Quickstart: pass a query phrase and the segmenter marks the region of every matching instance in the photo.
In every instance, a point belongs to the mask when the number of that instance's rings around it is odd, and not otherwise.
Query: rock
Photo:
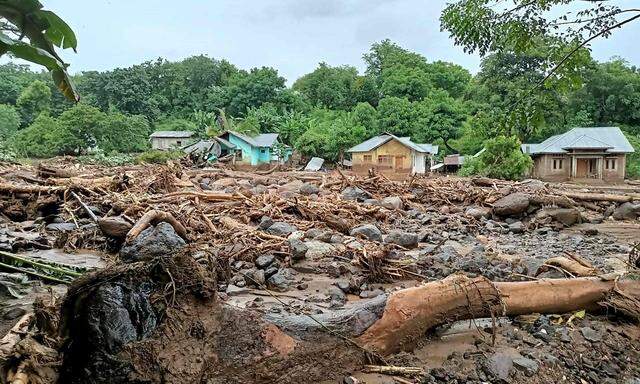
[[[102,231],[105,235],[119,239],[124,239],[129,231],[132,227],[132,224],[126,221],[120,217],[108,217],[104,218],[98,218],[98,225]]]
[[[545,188],[545,184],[543,181],[536,179],[526,179],[522,181],[521,180],[521,184],[526,185],[530,189],[534,191],[537,191]]]
[[[585,235],[588,236],[593,236],[598,235],[599,231],[596,227],[590,227],[592,226],[584,228],[581,232]]]
[[[289,275],[285,270],[281,269],[276,273],[268,278],[267,281],[271,288],[280,291],[285,291],[289,289],[291,279]]]
[[[522,222],[521,221],[517,221],[510,224],[509,224],[508,228],[510,232],[517,234],[524,232],[524,226]]]
[[[321,191],[320,190],[315,184],[309,183],[305,183],[299,188],[299,193],[305,195],[310,195],[317,194]]]
[[[570,226],[575,224],[581,222],[581,214],[577,209],[573,208],[547,208],[542,211],[544,215],[550,216],[555,220],[565,225],[566,226]]]
[[[305,241],[304,245],[308,248],[305,254],[306,258],[310,260],[318,260],[327,257],[331,256],[335,251],[334,246],[330,244],[316,240]]]
[[[490,209],[485,207],[468,207],[465,211],[465,216],[470,217],[472,217],[476,219],[486,218],[490,217],[491,213]]]
[[[291,239],[293,240],[289,240],[289,246],[291,253],[292,259],[295,260],[300,260],[304,259],[308,249],[307,245],[301,240],[299,239]]]
[[[390,197],[386,197],[381,201],[380,205],[385,208],[395,210],[401,210],[403,207],[403,203],[402,199],[398,196],[388,196]]]
[[[523,357],[519,358],[515,358],[513,361],[513,365],[517,368],[522,371],[529,376],[534,375],[539,370],[539,366],[537,362],[528,358]]]
[[[376,290],[367,290],[360,292],[360,298],[365,299],[369,299],[374,298],[378,296],[382,295],[385,293],[383,291],[379,289],[374,289]]]
[[[275,265],[271,265],[273,266],[270,266],[264,270],[264,274],[267,279],[272,276],[278,272],[278,267],[275,266]]]
[[[640,204],[634,204],[630,202],[627,202],[622,204],[615,209],[613,213],[613,218],[617,220],[634,220],[640,216]]]
[[[259,287],[263,287],[266,281],[265,271],[261,269],[251,268],[251,269],[244,271],[243,274],[247,282],[252,285]]]
[[[350,285],[349,281],[341,280],[339,280],[334,284],[345,293],[349,293],[350,291]]]
[[[486,366],[487,375],[488,374],[500,380],[507,381],[509,377],[511,371],[513,367],[513,361],[512,357],[506,354],[502,353],[495,353],[487,359]]]
[[[260,220],[260,222],[258,226],[259,229],[264,230],[268,229],[274,222],[270,217],[266,216],[262,216]]]
[[[150,227],[141,232],[130,244],[125,244],[120,251],[120,257],[126,261],[133,261],[150,260],[156,257],[169,256],[174,254],[183,248],[186,244],[184,240],[177,234],[172,226],[164,221],[154,227]]]
[[[286,237],[298,229],[294,226],[285,222],[275,222],[267,228],[265,231],[273,235],[284,237]]]
[[[62,222],[64,223],[53,223],[46,225],[46,229],[50,231],[69,232],[73,231],[76,229],[76,225],[73,223],[68,223]]]
[[[363,202],[371,197],[370,196],[369,193],[357,187],[348,187],[343,190],[341,195],[344,200],[353,200],[361,202]]]
[[[229,187],[235,186],[237,182],[235,178],[227,177],[229,178],[222,178],[209,183],[209,187],[214,190],[221,190],[226,188]]]
[[[530,201],[528,195],[524,193],[516,192],[518,193],[513,193],[502,198],[495,202],[493,206],[493,211],[496,215],[503,216],[515,216],[519,215],[523,213],[527,210]]]
[[[305,236],[303,236],[307,239],[313,239],[322,234],[323,232],[324,234],[324,230],[317,228],[311,228],[305,232]]]
[[[270,254],[266,254],[268,255],[261,255],[256,258],[255,262],[256,266],[260,269],[265,269],[272,264],[275,260],[275,256]]]
[[[597,331],[592,328],[588,327],[582,327],[580,330],[583,336],[587,341],[594,342],[600,342],[602,339],[602,335]]]
[[[364,237],[370,240],[374,241],[383,242],[382,233],[378,227],[372,224],[365,224],[354,228],[350,231],[350,235],[356,237],[359,235]]]
[[[21,317],[27,313],[27,312],[24,308],[18,307],[14,307],[8,309],[2,313],[2,319],[5,320],[13,320],[18,318]]]
[[[413,233],[406,232],[399,230],[391,230],[385,238],[385,242],[399,245],[406,248],[415,248],[418,244],[419,238],[417,234]]]
[[[344,236],[340,234],[332,234],[329,240],[329,243],[336,244],[342,244],[344,241]]]
[[[381,203],[379,200],[375,199],[366,199],[363,203],[365,204],[374,205],[378,206],[382,204]]]
[[[336,302],[342,304],[346,303],[347,299],[345,292],[339,288],[335,286],[330,286],[328,292],[329,297],[331,301],[332,302]]]

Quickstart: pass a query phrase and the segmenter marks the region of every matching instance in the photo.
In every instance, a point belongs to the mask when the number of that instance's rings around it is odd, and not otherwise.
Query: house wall
[[[370,168],[374,168],[376,171],[393,174],[411,173],[413,166],[413,159],[412,150],[401,143],[394,139],[368,152],[362,152],[352,153],[352,170],[358,173],[366,173]],[[387,166],[378,164],[378,156],[384,156],[387,155],[392,155],[391,164]],[[396,157],[403,156],[402,164],[399,169]],[[364,155],[371,155],[371,162],[364,162]]]
[[[258,148],[252,146],[247,142],[232,134],[229,134],[229,140],[232,144],[236,145],[237,148],[241,150],[242,154],[242,158],[240,162],[245,163],[252,165],[259,165],[259,160],[261,155]]]
[[[549,181],[566,181],[572,179],[572,166],[573,155],[568,155],[545,154],[533,158],[534,162],[532,173],[533,177]],[[626,169],[626,154],[600,155],[601,154],[576,153],[577,158],[583,157],[593,157],[598,158],[602,168],[602,176],[603,180],[612,181],[620,181],[624,180]],[[603,162],[607,159],[616,159],[616,170],[607,170]],[[563,159],[562,169],[553,169],[553,159]]]
[[[186,145],[190,140],[189,138],[151,138],[151,143],[152,149],[165,150],[182,146]],[[177,143],[180,142],[180,144]]]

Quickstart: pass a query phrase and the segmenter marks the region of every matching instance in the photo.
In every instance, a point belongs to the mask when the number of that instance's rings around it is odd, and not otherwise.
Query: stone
[[[73,231],[77,228],[75,224],[73,223],[68,223],[64,222],[62,223],[52,223],[47,225],[46,228],[47,230],[52,231],[65,232],[69,232]]]
[[[465,216],[470,217],[472,217],[479,220],[483,218],[487,218],[490,217],[491,213],[490,209],[485,207],[468,207],[465,211]]]
[[[329,243],[336,244],[341,244],[343,243],[345,238],[344,237],[343,235],[339,234],[335,233],[337,234],[332,234],[331,238],[329,239]]]
[[[281,291],[285,291],[289,289],[291,279],[287,272],[281,269],[276,273],[268,278],[267,281],[270,287],[275,290]]]
[[[331,286],[328,290],[328,294],[331,302],[336,302],[342,304],[346,303],[347,299],[345,292],[339,288],[335,286]]]
[[[209,183],[209,187],[214,190],[219,190],[234,186],[236,185],[236,179],[234,178],[228,177],[230,178],[222,178]]]
[[[544,214],[551,217],[555,220],[567,226],[571,226],[577,223],[581,223],[581,214],[577,209],[573,208],[548,208],[543,210]]]
[[[320,235],[320,234],[324,233],[324,230],[317,228],[311,228],[305,232],[305,236],[304,237],[308,239],[313,239]]]
[[[185,241],[177,234],[172,226],[164,221],[154,227],[150,227],[141,232],[130,244],[125,244],[120,251],[120,256],[123,261],[133,261],[150,260],[156,257],[161,257],[173,255],[180,250],[186,245]]]
[[[627,202],[622,204],[615,209],[613,213],[613,218],[617,220],[633,220],[637,219],[640,214],[640,204],[634,204],[630,202]]]
[[[299,193],[305,195],[311,195],[315,194],[317,195],[320,191],[320,189],[315,184],[309,183],[305,183],[299,188]]]
[[[260,222],[258,226],[259,229],[264,230],[268,229],[274,222],[272,218],[267,216],[262,216],[260,220]]]
[[[522,222],[521,221],[517,221],[512,223],[508,226],[509,231],[516,234],[523,233],[524,231],[524,226]]]
[[[366,199],[363,203],[363,204],[374,205],[378,206],[382,204],[381,203],[379,200],[375,199]]]
[[[370,198],[369,193],[357,187],[351,187],[351,186],[344,189],[341,194],[343,200],[353,200],[357,201],[362,202]]]
[[[255,286],[260,287],[264,286],[266,279],[264,270],[260,269],[252,268],[243,272],[245,279],[248,283]]]
[[[602,335],[597,331],[592,328],[588,327],[582,327],[580,330],[583,336],[587,341],[594,342],[600,342],[602,339]]]
[[[513,359],[513,365],[518,369],[522,371],[529,376],[534,375],[539,370],[539,366],[537,362],[531,359],[523,357]]]
[[[589,226],[591,227],[589,227],[583,228],[581,232],[586,236],[593,236],[598,235],[599,231],[598,228]]]
[[[360,235],[370,240],[374,241],[383,242],[382,233],[378,227],[372,224],[364,224],[354,228],[350,231],[350,235],[356,237]]]
[[[264,274],[267,279],[272,276],[278,272],[278,267],[271,265],[273,266],[270,266],[264,270]]]
[[[28,312],[23,308],[19,307],[14,307],[8,309],[2,313],[2,319],[7,320],[13,320],[23,316]]]
[[[333,255],[335,251],[335,247],[333,245],[313,239],[305,242],[304,245],[308,248],[305,254],[305,258],[312,260],[318,260]]]
[[[383,294],[385,293],[383,291],[379,289],[374,289],[376,290],[369,290],[361,291],[359,296],[363,299],[369,299],[374,298]]]
[[[418,244],[419,238],[417,234],[413,233],[406,232],[399,230],[391,230],[385,238],[386,243],[396,244],[406,248],[415,248]]]
[[[334,284],[345,293],[349,293],[350,291],[350,285],[349,281],[341,280],[339,280]]]
[[[298,229],[294,226],[285,222],[275,222],[265,230],[270,234],[283,237],[286,237]]]
[[[293,240],[289,240],[289,247],[291,252],[291,256],[293,260],[300,260],[304,259],[308,250],[307,246],[302,240],[298,239],[291,239]]]
[[[487,359],[486,366],[487,373],[492,376],[500,380],[507,381],[514,364],[512,357],[506,354],[502,353],[495,353]]]
[[[403,203],[402,199],[398,196],[388,196],[390,197],[386,197],[381,201],[380,205],[385,208],[393,210],[401,210],[403,207]]]
[[[275,256],[270,254],[265,254],[267,255],[261,255],[256,258],[255,262],[256,266],[260,269],[265,269],[272,264],[275,260]]]
[[[529,195],[523,193],[517,192],[508,195],[500,199],[494,203],[493,207],[493,211],[496,215],[503,216],[516,216],[521,214],[525,212],[528,207],[530,202]]]

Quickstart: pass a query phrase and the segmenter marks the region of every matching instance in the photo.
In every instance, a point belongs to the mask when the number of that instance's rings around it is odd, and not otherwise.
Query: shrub
[[[109,113],[99,124],[97,135],[97,144],[99,148],[105,152],[118,152],[127,153],[144,151],[148,146],[148,137],[150,129],[146,117],[141,115],[127,116],[120,113]]]
[[[99,149],[88,155],[78,156],[78,161],[83,164],[89,164],[111,166],[120,166],[129,164],[133,164],[135,160],[135,156],[128,154],[121,153],[115,152],[106,153]]]
[[[520,145],[520,141],[515,137],[498,136],[485,142],[485,151],[476,158],[470,158],[464,163],[460,173],[463,176],[479,175],[493,178],[513,180],[520,179],[532,166],[533,162],[529,156],[521,152]]]
[[[626,176],[629,178],[636,179],[640,178],[640,136],[627,133],[626,135],[629,141],[634,148],[635,152],[627,155]]]
[[[169,160],[173,160],[181,158],[186,155],[181,151],[167,151],[155,150],[151,150],[140,154],[135,158],[135,162],[139,164],[142,163],[153,163],[160,164],[165,163]]]
[[[19,129],[20,125],[20,116],[16,109],[12,105],[0,104],[0,140],[7,139],[13,135]]]
[[[69,153],[69,144],[74,141],[73,135],[55,119],[51,117],[46,113],[41,113],[30,126],[17,132],[9,141],[12,146],[19,155],[27,157],[33,157],[44,158]]]

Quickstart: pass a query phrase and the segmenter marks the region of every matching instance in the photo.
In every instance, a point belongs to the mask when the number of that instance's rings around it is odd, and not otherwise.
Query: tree
[[[19,131],[10,139],[10,143],[17,153],[23,156],[43,158],[74,152],[67,144],[75,142],[75,140],[67,129],[61,126],[56,119],[51,117],[45,113],[41,113],[30,126]]]
[[[366,134],[364,134],[368,137],[374,136],[380,133],[380,118],[378,112],[375,108],[368,103],[362,102],[357,104],[351,112],[350,117],[354,126],[361,126],[365,128]]]
[[[459,98],[464,96],[470,84],[472,77],[468,70],[459,65],[442,61],[436,61],[432,63],[429,63],[426,72],[429,78],[432,87],[447,91],[452,98]]]
[[[395,66],[400,65],[410,68],[415,68],[426,69],[427,65],[426,60],[423,56],[409,51],[387,39],[373,44],[369,52],[362,56],[367,66],[366,74],[371,76],[377,80],[380,85],[382,82],[382,76],[385,70]]]
[[[279,76],[276,69],[265,67],[259,68],[254,68],[249,72],[242,71],[230,78],[228,86],[223,90],[227,106],[226,110],[231,116],[240,117],[245,116],[249,108],[254,107],[258,107],[265,103],[272,102],[277,103],[281,101],[279,98],[285,88],[285,79]]]
[[[476,158],[471,158],[463,164],[461,171],[462,176],[479,175],[494,178],[513,180],[519,179],[532,167],[533,162],[529,156],[521,152],[521,142],[515,137],[499,136],[485,141],[485,151]]]
[[[312,105],[332,109],[339,109],[346,110],[352,108],[357,101],[354,94],[357,88],[358,76],[357,68],[351,66],[331,67],[322,61],[314,71],[299,78],[293,85],[292,89],[301,93],[307,97]]]
[[[128,116],[121,113],[109,113],[98,123],[97,132],[97,147],[106,152],[120,152],[127,153],[144,151],[148,146],[148,136],[150,132],[149,124],[146,118],[141,115]]]
[[[412,103],[406,98],[390,97],[386,97],[380,100],[377,111],[380,121],[379,127],[381,132],[389,132],[401,136],[409,136],[416,131],[418,115],[418,111],[414,107]]]
[[[36,80],[23,90],[16,102],[16,105],[20,111],[22,118],[23,125],[30,125],[36,117],[41,113],[49,110],[51,98],[51,90],[45,83],[39,80]]]
[[[383,96],[388,97],[406,98],[410,101],[414,101],[421,100],[426,97],[432,88],[431,81],[427,73],[420,68],[414,68],[399,64],[383,69],[381,76],[381,85],[380,89]]]
[[[453,98],[444,90],[435,91],[426,99],[419,104],[421,112],[420,123],[423,125],[413,133],[412,138],[419,142],[431,142],[440,139],[450,151],[455,153],[459,152],[451,147],[450,141],[459,137],[463,123],[467,118],[467,112],[465,106],[458,100]]]
[[[81,153],[91,148],[95,147],[98,143],[98,139],[101,135],[101,127],[107,115],[95,107],[80,103],[72,108],[64,112],[59,116],[58,121],[61,128],[68,132],[66,139],[62,144],[63,148],[63,153]]]
[[[10,137],[16,132],[17,132],[20,126],[20,117],[17,111],[13,106],[4,104],[0,104],[0,141],[6,140]]]
[[[75,51],[77,44],[77,39],[72,29],[58,16],[52,11],[44,10],[42,4],[36,0],[25,1],[3,0],[0,3],[0,56],[8,52],[14,56],[43,66],[49,70],[56,85],[67,98],[78,101],[79,97],[66,70],[67,66],[57,53],[55,47],[66,49],[71,48]],[[28,38],[28,42],[23,41],[24,37]]]

